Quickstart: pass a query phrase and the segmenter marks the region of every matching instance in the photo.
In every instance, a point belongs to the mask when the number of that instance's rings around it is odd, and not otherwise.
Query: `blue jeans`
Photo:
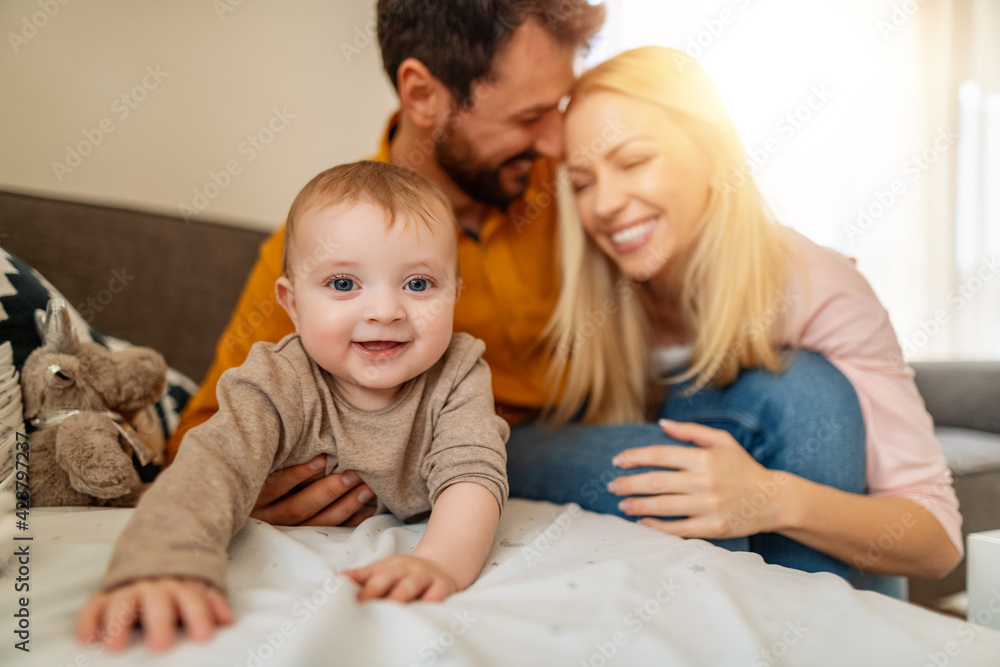
[[[678,421],[695,422],[727,431],[765,468],[789,472],[824,485],[855,493],[865,493],[865,430],[858,398],[848,379],[819,354],[800,350],[793,353],[786,371],[775,373],[760,369],[744,371],[733,384],[721,389],[707,387],[688,397],[685,384],[673,387],[661,410],[661,417]],[[610,464],[613,456],[626,449],[656,444],[680,444],[665,435],[655,423],[596,426],[573,425],[557,431],[548,431],[533,423],[513,427],[508,445],[508,473],[511,496],[560,503],[573,502],[588,510],[636,520],[617,509],[621,498],[607,491],[606,484],[624,472]],[[779,534],[764,533],[742,538],[712,541],[722,547],[759,553],[766,562],[810,572],[830,572],[851,580],[851,566]],[[775,489],[763,488],[742,501],[740,515],[731,517],[736,523],[746,518],[774,494]],[[651,468],[628,469],[628,475],[656,470]]]

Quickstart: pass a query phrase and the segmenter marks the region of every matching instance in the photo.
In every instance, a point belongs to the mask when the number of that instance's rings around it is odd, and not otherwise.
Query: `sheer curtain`
[[[957,353],[966,357],[1000,356],[1000,209],[1000,0],[965,0],[943,4],[951,31],[939,38],[952,40],[951,89],[957,89],[955,114],[960,131],[955,174],[955,288],[948,301],[955,315],[950,331]]]
[[[654,43],[681,49],[698,59],[713,77],[742,136],[750,167],[781,222],[854,258],[889,311],[907,358],[1000,358],[1000,266],[995,281],[988,275],[994,257],[1000,259],[1000,193],[997,82],[1000,0],[606,0],[610,17],[589,58],[591,65],[630,47]]]

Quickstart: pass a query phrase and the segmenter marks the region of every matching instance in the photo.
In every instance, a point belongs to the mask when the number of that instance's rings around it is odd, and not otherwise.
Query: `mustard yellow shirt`
[[[511,205],[507,212],[490,208],[478,239],[460,231],[458,247],[463,289],[455,310],[455,331],[468,333],[486,342],[484,357],[491,370],[497,412],[512,424],[534,417],[548,393],[546,378],[549,361],[540,336],[555,306],[559,289],[556,261],[556,176],[554,163],[545,157],[536,160],[525,195]],[[168,443],[168,456],[171,462],[185,433],[217,412],[216,386],[224,370],[243,364],[254,341],[278,342],[296,329],[276,299],[274,285],[279,276],[284,237],[283,224],[260,248],[260,252],[232,316],[217,345],[215,358],[201,385],[182,413],[180,424]],[[389,141],[396,122],[396,116],[389,123],[377,154],[369,159],[389,163]]]

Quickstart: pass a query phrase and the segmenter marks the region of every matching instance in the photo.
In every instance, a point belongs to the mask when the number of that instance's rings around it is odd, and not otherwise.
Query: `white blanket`
[[[276,528],[251,520],[230,546],[229,594],[238,623],[220,630],[209,644],[182,640],[170,653],[154,655],[138,644],[118,656],[101,655],[99,648],[78,645],[71,634],[76,614],[103,574],[115,539],[132,510],[37,509],[30,511],[29,540],[12,543],[29,546],[30,654],[14,649],[19,593],[14,592],[16,569],[0,582],[0,665],[102,665],[265,666],[351,665],[368,666],[487,665],[602,667],[615,665],[840,666],[1000,665],[1000,634],[873,593],[856,591],[832,575],[813,575],[764,564],[756,555],[728,552],[701,541],[673,538],[617,518],[582,511],[577,507],[511,500],[504,511],[497,539],[480,579],[468,590],[438,604],[356,603],[357,586],[335,572],[412,550],[425,525],[405,525],[388,515],[373,517],[357,528]]]

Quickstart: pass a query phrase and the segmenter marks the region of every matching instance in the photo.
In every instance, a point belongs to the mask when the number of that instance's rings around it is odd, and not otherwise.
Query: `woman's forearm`
[[[412,555],[436,561],[454,578],[459,590],[465,589],[475,581],[479,574],[492,546],[500,514],[496,498],[485,487],[473,482],[459,482],[446,487],[437,498],[424,534]]]
[[[776,498],[778,510],[775,514],[776,526],[774,531],[845,562],[860,570],[876,573],[933,579],[945,576],[960,562],[962,556],[952,543],[938,520],[918,503],[904,497],[876,497],[853,494],[815,483],[794,475],[788,475],[788,484],[782,484]]]

